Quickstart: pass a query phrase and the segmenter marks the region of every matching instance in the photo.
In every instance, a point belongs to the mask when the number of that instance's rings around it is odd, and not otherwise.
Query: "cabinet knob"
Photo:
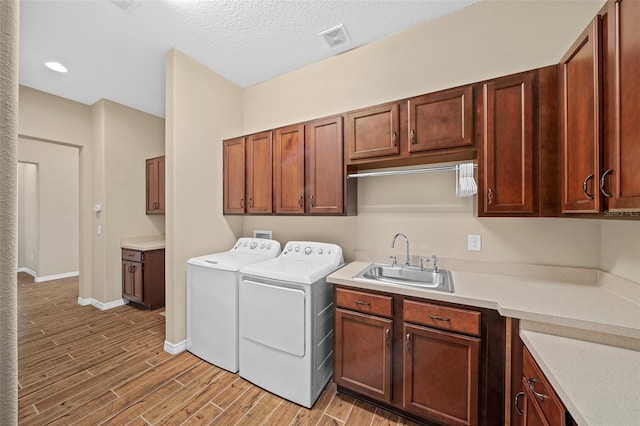
[[[549,397],[545,395],[540,393],[535,390],[535,386],[536,380],[532,377],[527,380],[527,384],[529,389],[539,400],[544,401],[544,400]]]
[[[389,346],[391,341],[390,334],[390,329],[386,328],[388,329],[385,329],[385,342],[386,346]]]
[[[299,198],[298,202],[299,206],[299,207],[303,207],[303,197],[302,194]]]
[[[415,130],[411,129],[409,135],[409,139],[411,144],[416,144],[417,142],[415,136]]]
[[[488,205],[492,205],[493,203],[493,198],[494,196],[492,188],[488,188],[487,199]]]
[[[239,205],[240,203],[240,208],[244,208],[244,198],[241,198],[240,202]]]
[[[408,333],[407,335],[406,333],[406,345],[407,351],[410,351],[411,349],[410,336],[412,336]]]
[[[311,207],[315,207],[315,202],[314,195],[311,195],[310,200],[310,205]]]
[[[392,135],[392,141],[395,147],[396,145],[397,147],[397,132],[393,132]]]
[[[588,183],[594,176],[595,175],[591,174],[584,179],[583,186],[583,191],[585,195],[588,199],[594,199],[594,196],[588,193]]]
[[[608,198],[610,198],[614,195],[605,190],[605,179],[607,175],[613,172],[613,169],[607,169],[602,175],[600,181],[600,190],[603,195]]]
[[[253,208],[253,201],[251,196],[248,201],[248,206],[249,208]]]

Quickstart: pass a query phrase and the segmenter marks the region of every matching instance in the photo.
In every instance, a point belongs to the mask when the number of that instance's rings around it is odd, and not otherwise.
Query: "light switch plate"
[[[482,249],[481,236],[479,235],[475,235],[469,234],[468,237],[468,251],[473,251],[480,252]]]

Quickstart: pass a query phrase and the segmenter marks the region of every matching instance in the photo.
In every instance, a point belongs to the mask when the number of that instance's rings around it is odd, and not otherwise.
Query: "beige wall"
[[[640,221],[607,220],[609,221],[601,221],[601,261],[600,266],[602,270],[609,272],[640,284]]]
[[[160,234],[164,231],[164,217],[145,215],[145,159],[160,155],[164,152],[164,119],[107,101],[100,101],[91,107],[29,88],[20,86],[19,121],[19,134],[26,139],[39,140],[44,146],[65,145],[79,149],[79,163],[74,170],[79,171],[79,199],[80,283],[79,298],[94,302],[100,306],[121,301],[120,252],[120,237]],[[92,208],[94,203],[103,204],[103,211],[95,214]],[[97,235],[97,225],[102,226],[102,235]]]
[[[166,282],[167,342],[176,344],[186,340],[186,298],[185,269],[186,261],[194,256],[228,249],[242,233],[242,218],[226,218],[222,216],[222,139],[242,133],[242,90],[178,51],[168,51],[166,63],[166,181],[166,233],[167,251]]]
[[[18,269],[27,268],[31,274],[37,272],[38,246],[38,221],[37,178],[38,168],[37,164],[29,163],[18,163]]]
[[[244,90],[244,129],[247,133],[388,101],[556,63],[602,5],[602,1],[582,2],[484,1],[448,16]],[[365,178],[358,181],[359,213],[356,219],[344,218],[322,219],[312,232],[343,245],[347,259],[352,259],[356,250],[388,252],[391,238],[395,232],[403,231],[409,236],[415,253],[474,259],[592,267],[599,266],[599,221],[552,219],[476,219],[470,199],[455,199],[454,173],[431,173],[423,175]],[[273,217],[260,218],[246,217],[243,232],[250,235],[252,228],[270,229],[284,241],[298,235],[309,235],[309,219]],[[467,252],[467,237],[470,233],[483,235],[483,252]]]
[[[38,224],[34,238],[37,242],[37,251],[33,253],[25,253],[25,258],[30,259],[32,254],[35,258],[34,268],[30,268],[35,273],[38,281],[53,278],[58,275],[73,274],[78,272],[79,266],[79,153],[78,148],[65,145],[44,142],[20,137],[18,141],[18,160],[38,165],[36,191],[37,202],[35,215]]]

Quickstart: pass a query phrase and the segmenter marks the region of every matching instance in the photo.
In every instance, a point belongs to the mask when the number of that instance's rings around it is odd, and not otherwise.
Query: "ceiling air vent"
[[[329,29],[323,31],[318,34],[323,37],[327,44],[332,48],[341,45],[350,41],[350,39],[343,24],[341,24],[336,26]]]
[[[130,13],[140,5],[140,2],[136,0],[112,0],[110,1],[123,10],[128,13]]]

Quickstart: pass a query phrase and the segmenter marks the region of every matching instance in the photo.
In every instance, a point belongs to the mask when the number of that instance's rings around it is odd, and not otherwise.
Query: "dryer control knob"
[[[266,246],[266,247],[269,251],[271,249],[271,245],[269,242]]]
[[[251,249],[255,249],[257,247],[258,243],[256,242],[251,242],[250,247]]]
[[[310,255],[312,252],[313,251],[311,247],[307,246],[306,248],[305,246],[304,252],[306,255]]]
[[[320,255],[322,255],[324,251],[323,250],[322,248],[318,248],[317,253]]]
[[[260,244],[260,249],[264,249],[265,248],[265,244],[263,243]]]
[[[298,253],[300,250],[300,246],[296,246],[295,248],[295,252]]]
[[[288,252],[291,252],[293,248],[291,247],[293,246],[287,246],[286,248]]]

